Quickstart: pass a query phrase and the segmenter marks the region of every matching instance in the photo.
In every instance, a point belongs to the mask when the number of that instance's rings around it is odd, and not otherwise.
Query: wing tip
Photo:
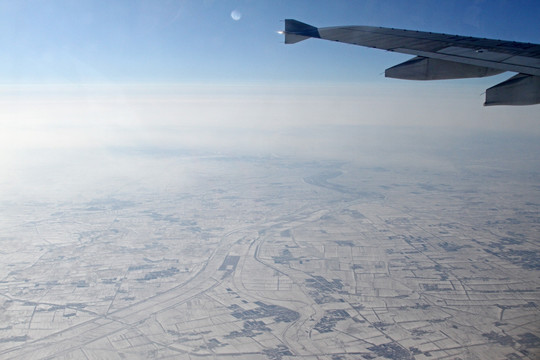
[[[285,44],[293,44],[307,39],[312,37],[316,38],[320,38],[319,32],[317,28],[313,26],[299,21],[294,19],[285,19],[285,28],[283,32],[282,32],[285,36]]]

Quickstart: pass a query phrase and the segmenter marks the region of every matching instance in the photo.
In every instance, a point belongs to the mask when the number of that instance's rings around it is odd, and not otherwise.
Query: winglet
[[[285,30],[282,32],[285,36],[285,44],[291,44],[296,43],[302,41],[311,37],[320,38],[320,36],[317,28],[313,26],[306,24],[296,20],[290,19],[285,19]]]

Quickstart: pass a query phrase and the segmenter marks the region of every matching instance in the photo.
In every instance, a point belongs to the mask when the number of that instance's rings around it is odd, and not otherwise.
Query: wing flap
[[[449,79],[472,78],[477,78],[495,75],[503,72],[503,71],[480,66],[472,65],[437,59],[421,57],[416,57],[412,59],[385,70],[385,77],[412,80],[436,80]]]
[[[504,105],[527,105],[540,104],[540,77],[523,74],[517,74],[511,78],[486,90],[486,100],[483,106]]]

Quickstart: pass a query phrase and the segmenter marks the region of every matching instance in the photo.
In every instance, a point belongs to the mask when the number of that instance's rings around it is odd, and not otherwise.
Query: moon
[[[236,21],[239,21],[240,20],[242,16],[241,12],[237,10],[233,10],[231,13],[231,18]]]

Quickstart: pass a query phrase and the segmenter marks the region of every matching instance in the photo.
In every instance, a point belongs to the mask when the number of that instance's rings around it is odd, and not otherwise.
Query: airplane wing
[[[385,77],[413,80],[431,80],[469,78],[490,76],[507,71],[518,73],[509,79],[486,90],[485,106],[498,105],[523,105],[540,104],[540,45],[536,44],[478,38],[454,35],[366,26],[343,26],[319,28],[291,19],[285,19],[285,44],[292,44],[310,38],[317,38],[414,55],[414,58],[385,70]]]

